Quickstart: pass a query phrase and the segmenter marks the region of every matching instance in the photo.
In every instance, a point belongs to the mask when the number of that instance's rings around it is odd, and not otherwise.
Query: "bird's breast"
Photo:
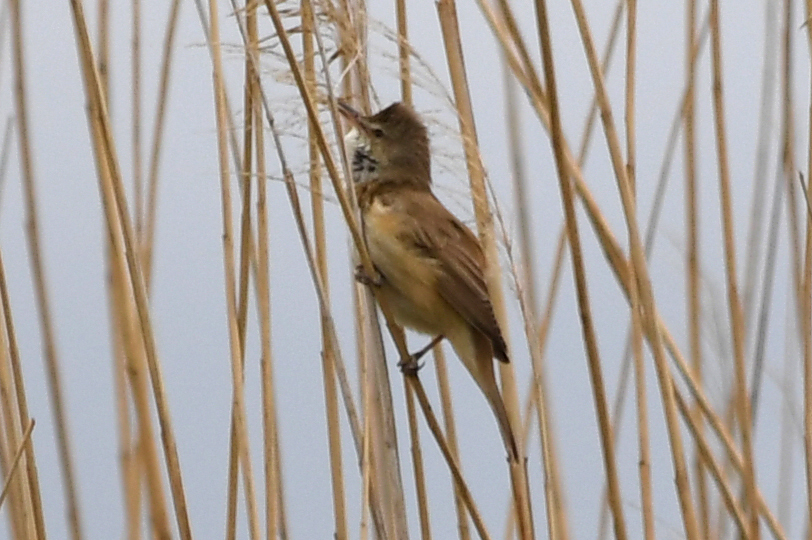
[[[400,324],[427,334],[439,334],[444,332],[444,328],[456,315],[440,295],[437,288],[438,274],[440,270],[438,261],[425,255],[410,240],[409,227],[413,227],[414,219],[399,209],[404,206],[397,203],[397,195],[373,197],[364,212],[364,228],[367,245],[372,261],[384,279],[380,291],[386,298]]]

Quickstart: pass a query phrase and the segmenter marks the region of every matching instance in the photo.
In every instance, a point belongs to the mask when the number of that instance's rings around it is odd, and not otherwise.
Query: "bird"
[[[518,449],[509,418],[494,373],[494,358],[501,362],[509,363],[507,347],[495,315],[485,279],[485,257],[478,238],[438,200],[432,191],[430,144],[425,124],[411,107],[401,102],[396,102],[374,114],[365,116],[341,99],[338,108],[351,127],[345,138],[351,158],[351,173],[361,217],[362,236],[375,270],[374,277],[367,274],[360,265],[356,270],[356,279],[376,289],[377,294],[384,298],[397,324],[434,337],[430,344],[400,365],[403,370],[418,370],[417,359],[443,338],[448,340],[484,395],[496,418],[500,433],[510,458],[518,458]]]

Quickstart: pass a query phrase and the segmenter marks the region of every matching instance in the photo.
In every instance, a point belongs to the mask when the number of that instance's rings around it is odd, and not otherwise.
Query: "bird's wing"
[[[494,314],[484,275],[485,259],[477,237],[439,202],[430,192],[424,192],[417,196],[408,198],[408,204],[413,207],[404,209],[413,220],[412,226],[406,228],[410,237],[403,239],[412,243],[425,256],[438,262],[440,268],[437,285],[441,296],[471,325],[491,339],[495,356],[502,361],[508,361],[506,346]]]

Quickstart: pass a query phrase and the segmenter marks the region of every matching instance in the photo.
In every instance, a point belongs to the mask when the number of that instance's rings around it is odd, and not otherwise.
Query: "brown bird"
[[[376,287],[389,305],[397,322],[404,326],[435,337],[429,346],[412,356],[412,361],[402,367],[416,369],[418,358],[445,336],[486,397],[495,415],[509,456],[518,456],[515,439],[495,377],[493,359],[509,362],[506,345],[494,314],[484,276],[485,258],[477,237],[439,201],[431,191],[430,151],[426,127],[412,109],[401,103],[395,103],[371,116],[362,115],[344,102],[340,102],[340,111],[354,128],[345,137],[352,153],[352,174],[362,219],[363,235],[372,261],[379,276],[373,277],[358,273],[359,280]]]

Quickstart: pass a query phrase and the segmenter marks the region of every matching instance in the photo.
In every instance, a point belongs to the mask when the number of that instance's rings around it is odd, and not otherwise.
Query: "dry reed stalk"
[[[266,538],[276,539],[279,531],[284,529],[283,494],[279,447],[272,350],[271,345],[271,308],[269,274],[270,270],[268,213],[263,125],[261,113],[261,103],[255,99],[254,106],[255,138],[257,161],[257,249],[257,276],[256,281],[260,331],[260,355],[263,431]],[[247,21],[250,54],[254,55],[258,54],[256,3],[252,3],[249,9]],[[258,92],[258,81],[251,81]]]
[[[779,79],[776,73],[777,47],[778,41],[776,37],[777,19],[777,2],[764,2],[764,47],[758,122],[758,137],[754,167],[753,187],[746,247],[747,251],[744,272],[743,308],[746,330],[751,328],[751,317],[755,308],[756,294],[756,283],[763,245],[759,239],[764,227],[765,196],[767,192],[766,179],[768,175],[768,158],[773,137],[773,112],[776,88]]]
[[[499,268],[493,221],[487,198],[484,170],[479,150],[462,49],[454,0],[440,0],[436,4],[453,91],[455,104],[467,167],[479,238],[486,258],[485,279],[496,317],[507,337],[507,318],[504,297],[501,287],[501,272]],[[523,540],[534,537],[532,509],[526,469],[521,454],[514,456],[511,449],[507,448],[509,468],[519,526],[520,536]],[[502,395],[510,423],[514,426],[521,426],[521,421],[514,369],[511,364],[503,363],[499,365]]]
[[[432,537],[429,517],[428,498],[426,487],[422,456],[415,408],[413,391],[404,378],[404,389],[406,396],[407,414],[411,447],[413,466],[415,478],[415,485],[418,509],[419,522],[422,540],[431,540]]]
[[[127,374],[137,422],[137,436],[131,443],[135,454],[128,473],[129,487],[132,507],[128,509],[130,519],[134,520],[129,532],[134,535],[140,529],[140,471],[143,467],[153,533],[160,539],[171,538],[170,528],[162,482],[162,473],[152,423],[152,413],[149,406],[148,367],[143,343],[138,334],[134,301],[125,284],[127,279],[126,269],[121,250],[121,231],[116,219],[112,205],[104,205],[111,246],[111,269],[114,295],[116,290],[120,291],[113,303],[118,324],[117,330],[121,335],[124,364],[122,368]],[[98,166],[104,198],[108,200],[113,197],[110,177],[105,165],[104,169]],[[98,136],[98,125],[92,125],[94,139]],[[104,158],[99,154],[97,161]]]
[[[742,309],[738,293],[731,195],[729,174],[723,97],[722,90],[721,42],[718,0],[711,0],[710,9],[711,48],[713,71],[713,99],[719,173],[721,210],[723,219],[725,258],[727,273],[727,288],[735,367],[735,388],[737,416],[742,437],[742,442],[745,465],[743,480],[745,491],[744,507],[749,517],[749,535],[752,540],[756,540],[760,537],[755,491],[756,492],[752,438],[750,407],[744,363],[744,334]]]
[[[695,94],[699,44],[696,29],[696,0],[689,0],[686,4],[686,88],[683,107],[684,139],[685,206],[687,249],[686,257],[687,317],[691,365],[699,383],[702,384],[702,370],[701,327],[702,307],[700,293],[700,249],[696,155],[695,110]],[[694,470],[700,530],[704,538],[708,538],[710,533],[710,511],[703,463],[697,447],[695,451]],[[699,433],[703,433],[703,424],[698,406],[694,405],[692,411],[693,419]]]
[[[652,487],[648,411],[641,317],[641,306],[638,292],[635,287],[630,287],[631,341],[634,364],[636,404],[637,404],[638,466],[643,532],[645,540],[655,539],[654,524],[654,512],[652,496]],[[633,205],[637,204],[636,177],[635,87],[637,36],[636,26],[637,16],[637,0],[628,0],[627,7],[626,83],[625,88],[626,168],[628,186],[634,199]]]
[[[360,540],[367,540],[368,536],[367,529],[367,524],[369,509],[371,505],[369,499],[371,488],[371,481],[372,461],[371,450],[372,428],[373,416],[370,411],[370,398],[372,394],[371,380],[368,374],[368,356],[364,353],[359,354],[360,362],[361,387],[364,416],[363,448],[361,458],[362,495],[361,504],[361,519],[359,529],[359,534]]]
[[[492,215],[489,207],[485,182],[485,173],[479,152],[476,131],[461,44],[454,0],[442,0],[436,3],[446,54],[446,59],[452,84],[455,104],[467,167],[478,232],[487,261],[485,276],[497,319],[507,336],[507,330],[504,297],[501,287],[501,278]],[[502,382],[504,399],[512,424],[521,426],[513,365],[503,363],[499,365]]]
[[[166,402],[164,386],[157,357],[155,341],[147,305],[146,294],[137,254],[134,248],[135,241],[126,203],[105,101],[92,53],[88,32],[81,2],[77,0],[71,0],[71,7],[86,94],[89,102],[88,112],[95,149],[106,162],[110,172],[109,177],[100,176],[105,211],[116,212],[115,226],[108,218],[108,226],[121,229],[121,236],[110,234],[116,240],[116,251],[125,255],[129,284],[132,290],[141,335],[161,429],[162,440],[177,522],[181,538],[188,540],[191,535],[176,445]]]
[[[340,457],[340,430],[338,426],[338,407],[335,389],[333,352],[326,326],[322,321],[321,327],[322,351],[322,371],[327,411],[328,437],[330,452],[330,464],[336,538],[342,534],[346,535],[346,511],[343,499],[344,495],[343,469]],[[314,243],[317,265],[325,291],[325,295],[329,304],[329,278],[327,262],[321,163],[317,143],[313,133],[314,129],[311,119],[308,123],[309,181],[310,185]],[[301,15],[303,58],[305,80],[310,92],[315,95],[317,81],[315,65],[315,52],[313,44],[313,34],[317,31],[313,5],[309,0],[303,0],[301,4]]]
[[[14,122],[13,116],[9,116],[6,121],[3,133],[2,143],[0,143],[0,204],[2,204],[2,196],[4,191],[4,187],[6,183],[6,175],[9,158],[12,133]]]
[[[35,425],[35,422],[32,418],[23,434],[19,445],[12,459],[6,475],[6,479],[0,492],[0,507],[1,509],[12,483],[15,479],[15,474],[17,471],[23,455],[26,448],[29,444],[31,434]]]
[[[327,417],[335,533],[337,540],[348,538],[343,467],[341,457],[341,443],[340,422],[336,389],[335,356],[326,328],[325,322],[322,318],[322,372],[325,397],[325,406]],[[318,150],[313,119],[308,119],[308,136],[310,172],[311,202],[313,218],[313,232],[316,262],[329,304],[329,279],[326,248],[326,233],[324,223],[323,201],[321,181],[321,165]],[[302,5],[302,17],[305,82],[311,95],[316,95],[316,78],[314,58],[313,36],[317,31],[312,3],[306,0]]]
[[[514,74],[530,93],[531,103],[548,132],[552,133],[552,121],[546,105],[546,100],[540,91],[541,86],[539,82],[532,80],[519,64],[518,60],[502,38],[503,34],[493,17],[488,17],[495,34],[500,38],[506,58]],[[561,150],[561,156],[569,170],[567,174],[572,175],[575,179],[578,194],[583,198],[594,226],[600,231],[603,231],[606,238],[611,238],[611,234],[598,208],[583,181],[580,170],[566,144],[566,140],[561,138],[554,145],[554,151]],[[597,355],[597,348],[594,337],[594,333],[590,323],[581,327],[584,329],[588,355],[591,359],[593,354]],[[607,255],[612,261],[616,269],[624,268],[623,281],[628,267],[618,249],[608,250],[604,242],[604,247]],[[591,321],[588,311],[588,299],[583,295],[586,291],[576,287],[579,297],[579,309],[586,307],[587,320]],[[603,387],[602,375],[599,379],[599,389],[596,393],[602,395],[604,399],[597,402],[604,404],[603,410],[605,412],[605,394]],[[567,229],[569,237],[572,241],[572,230],[577,242],[577,226],[573,229],[568,225]],[[589,362],[590,370],[595,367],[600,371],[599,362]],[[583,269],[575,270],[576,282],[579,275],[583,278]],[[615,498],[614,509],[620,511],[620,502]],[[560,177],[560,181],[567,184],[562,190],[569,189],[569,182]],[[581,261],[580,251],[577,255],[573,254],[573,260]],[[541,17],[541,11],[537,2],[537,17]],[[599,423],[601,418],[605,419],[607,415],[599,413]],[[606,436],[606,431],[601,432]],[[597,388],[594,383],[593,389]],[[613,457],[610,461],[614,463]],[[485,12],[490,11],[484,8]],[[481,8],[484,3],[480,3]],[[593,376],[593,381],[597,380]],[[610,452],[614,452],[610,447]]]
[[[138,438],[133,436],[127,377],[127,361],[121,327],[125,323],[120,314],[121,307],[125,305],[123,295],[126,294],[121,274],[114,267],[112,243],[108,236],[106,240],[107,264],[110,277],[110,284],[108,290],[109,311],[111,323],[111,335],[114,378],[120,462],[125,513],[125,529],[130,540],[140,539],[141,515],[141,493]],[[100,174],[110,174],[105,171]]]
[[[22,429],[17,416],[16,395],[10,369],[8,341],[5,330],[5,324],[1,322],[2,326],[0,330],[0,410],[3,422],[3,441],[0,464],[4,476],[10,477],[11,462],[12,458],[11,453],[21,446],[21,433]],[[28,538],[34,535],[33,513],[27,509],[31,505],[28,487],[27,468],[25,474],[15,476],[10,484],[11,496],[7,507],[12,538]]]
[[[22,175],[26,216],[25,229],[40,326],[43,352],[46,368],[49,393],[51,399],[53,419],[56,428],[57,444],[69,528],[72,540],[79,540],[83,537],[71,446],[61,379],[61,375],[51,308],[45,273],[43,257],[40,245],[39,218],[37,206],[36,181],[33,166],[28,114],[25,54],[20,0],[11,0],[12,49],[14,76],[14,101],[18,140],[18,150]],[[43,538],[45,533],[40,510],[37,514],[37,533]]]
[[[14,327],[2,254],[0,254],[0,304],[2,308],[2,316],[5,326],[5,337],[7,341],[9,358],[13,383],[13,392],[16,397],[17,418],[20,426],[27,426],[30,421],[17,339]],[[23,513],[30,513],[33,526],[28,533],[37,539],[42,540],[46,538],[43,514],[43,507],[33,443],[29,440],[28,444],[24,444],[25,452],[26,477],[28,485],[27,498],[24,492]]]
[[[799,319],[800,325],[804,378],[804,451],[806,470],[807,498],[807,509],[808,513],[806,528],[807,539],[812,537],[812,338],[809,334],[812,330],[812,298],[810,294],[812,290],[812,251],[812,238],[809,233],[812,225],[807,217],[807,235],[805,277],[803,290],[797,289],[799,293],[797,303],[800,310]],[[812,178],[812,138],[808,141],[807,172],[807,178]],[[812,0],[806,0],[806,22],[812,17]],[[809,47],[812,51],[812,28],[807,24],[807,35]],[[812,135],[812,109],[810,109],[809,118],[809,130]],[[798,253],[797,248],[793,253]]]
[[[141,121],[142,117],[141,66],[141,0],[131,0],[131,38],[130,42],[131,76],[131,144],[133,199],[134,199],[133,210],[135,221],[135,232],[140,242],[143,236],[144,214],[143,208],[144,198],[144,189],[142,169],[142,160]],[[139,248],[144,247],[140,243]]]
[[[413,101],[412,96],[412,88],[410,64],[410,48],[408,44],[408,24],[406,8],[406,0],[395,0],[396,12],[396,18],[398,41],[398,55],[400,72],[401,90],[401,97],[404,103],[411,105]]]
[[[550,437],[550,447],[546,451],[545,468],[550,476],[548,482],[553,498],[553,515],[558,520],[555,524],[556,534],[551,533],[550,537],[565,539],[569,537],[558,463],[554,438]],[[505,26],[503,34],[508,34],[522,57],[525,68],[530,74],[533,86],[541,96],[542,90],[523,39],[520,34],[513,14],[507,2],[501,0],[499,4]],[[525,224],[527,212],[525,208],[527,201],[522,183],[517,182],[514,191],[520,218],[520,242],[522,246],[522,259],[528,276],[535,275],[533,261],[534,257],[530,256],[528,237]],[[564,242],[566,238],[566,224],[562,223],[559,235],[559,241],[545,317],[539,332],[539,346],[543,348],[546,341],[546,332],[552,313],[552,302],[560,273]],[[621,17],[625,0],[618,0],[602,60],[602,69],[606,72],[609,68],[616,38],[619,33]],[[578,162],[582,166],[585,161],[597,111],[597,101],[593,98],[591,107],[586,119],[581,140]],[[498,24],[486,3],[479,2],[480,8],[485,12],[493,29],[498,28]],[[540,388],[546,388],[544,369],[542,364],[534,368],[536,374],[533,378],[542,377]],[[536,305],[533,279],[526,279],[531,305]],[[517,169],[517,159],[521,155],[517,154],[512,158],[513,168]],[[520,147],[515,140],[508,145],[514,150]],[[537,399],[546,399],[547,392],[543,390]],[[604,523],[603,509],[608,507],[603,503],[600,522]],[[549,410],[549,405],[542,409],[536,408],[537,412]],[[540,429],[545,423],[539,418]],[[544,442],[544,433],[539,435]],[[539,358],[544,357],[541,350]],[[551,465],[546,465],[548,459]]]
[[[98,0],[97,7],[97,22],[98,36],[97,41],[98,45],[97,66],[100,76],[101,85],[105,95],[109,96],[109,74],[108,67],[110,63],[109,33],[110,21],[110,17],[109,0]]]
[[[172,0],[163,43],[160,78],[158,90],[158,102],[156,107],[148,169],[147,183],[145,225],[141,236],[145,282],[149,291],[150,289],[152,270],[152,253],[154,245],[154,234],[157,217],[158,171],[163,144],[163,138],[166,114],[166,107],[168,102],[170,78],[172,71],[172,64],[176,31],[178,24],[180,9],[180,0]]]
[[[498,5],[502,18],[502,22],[505,26],[505,30],[513,39],[514,45],[524,68],[527,72],[533,91],[539,95],[544,96],[545,90],[541,85],[540,79],[536,70],[535,62],[531,57],[525,42],[521,37],[516,18],[507,0],[499,0]],[[493,8],[487,3],[480,0],[479,2],[480,9],[488,12],[489,19],[495,20],[493,13]]]
[[[438,344],[432,351],[442,412],[446,438],[448,442],[449,450],[456,462],[460,462],[459,453],[459,448],[451,396],[446,360],[442,345]],[[455,482],[452,486],[454,494],[454,502],[457,521],[457,528],[460,540],[470,540],[471,536],[468,520],[463,499],[458,487]]]

